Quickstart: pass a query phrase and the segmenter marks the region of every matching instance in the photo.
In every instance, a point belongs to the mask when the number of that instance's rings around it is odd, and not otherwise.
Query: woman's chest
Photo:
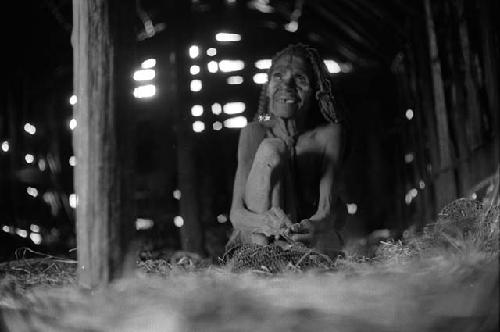
[[[311,176],[320,175],[321,170],[321,166],[323,158],[323,148],[315,138],[310,136],[306,136],[304,137],[299,137],[295,146],[295,151],[294,161],[295,165],[301,176]]]

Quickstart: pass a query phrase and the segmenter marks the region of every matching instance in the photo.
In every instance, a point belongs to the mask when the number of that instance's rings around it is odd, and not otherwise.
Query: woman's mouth
[[[290,96],[280,96],[275,99],[276,100],[281,103],[292,104],[292,103],[296,103],[298,102],[298,98]]]
[[[280,98],[280,100],[279,98],[280,102],[285,103],[296,103],[296,99],[288,98]]]

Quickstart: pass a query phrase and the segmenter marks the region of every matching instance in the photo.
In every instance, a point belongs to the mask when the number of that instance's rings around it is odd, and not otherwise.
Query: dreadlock
[[[268,72],[268,78],[271,74],[277,59],[286,54],[304,54],[311,67],[315,84],[315,100],[316,98],[318,108],[324,120],[330,123],[339,123],[343,121],[343,117],[339,110],[334,105],[334,98],[331,91],[331,85],[328,78],[329,74],[326,66],[319,55],[316,49],[300,43],[296,44],[290,45],[276,54],[273,58],[271,67]],[[258,111],[256,115],[257,119],[262,120],[269,119],[270,115],[268,112],[269,100],[267,96],[267,91],[269,83],[269,80],[263,87],[260,95]]]

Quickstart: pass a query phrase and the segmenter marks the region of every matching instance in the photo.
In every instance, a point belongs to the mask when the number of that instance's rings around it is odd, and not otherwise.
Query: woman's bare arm
[[[318,136],[319,143],[323,146],[323,154],[322,173],[319,184],[319,198],[318,207],[314,215],[309,218],[309,220],[325,223],[331,221],[337,207],[337,199],[335,191],[336,178],[340,165],[342,149],[342,129],[340,124],[331,124],[321,132]]]
[[[263,213],[256,213],[248,209],[245,203],[245,190],[248,178],[257,149],[264,136],[261,128],[256,124],[252,124],[242,130],[239,141],[238,148],[238,164],[234,182],[232,203],[230,214],[230,219],[235,229],[251,233],[259,233],[268,236],[277,235],[284,220],[288,220],[283,211],[278,208],[273,208]]]
[[[291,238],[297,241],[312,243],[318,235],[334,228],[336,221],[339,217],[343,219],[345,212],[345,206],[338,198],[335,191],[336,177],[340,164],[342,149],[342,129],[340,125],[336,124],[332,124],[327,127],[320,130],[317,135],[318,143],[323,147],[323,151],[321,173],[322,174],[319,183],[319,199],[317,209],[313,215],[307,219],[302,221],[299,225],[293,225],[291,231],[299,233],[291,236]]]

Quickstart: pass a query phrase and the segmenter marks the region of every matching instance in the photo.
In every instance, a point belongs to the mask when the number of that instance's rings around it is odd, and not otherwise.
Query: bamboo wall
[[[498,170],[499,160],[498,154],[499,102],[499,30],[492,14],[499,11],[498,2],[487,0],[449,0],[437,1],[423,0],[420,8],[422,15],[417,15],[410,19],[406,28],[409,38],[407,45],[393,64],[393,71],[398,78],[400,106],[402,110],[409,108],[414,109],[414,118],[408,128],[405,138],[406,144],[413,147],[416,157],[413,171],[406,175],[406,189],[412,186],[416,187],[421,179],[427,186],[418,197],[414,218],[423,222],[430,220],[445,204],[458,197],[470,196]]]

